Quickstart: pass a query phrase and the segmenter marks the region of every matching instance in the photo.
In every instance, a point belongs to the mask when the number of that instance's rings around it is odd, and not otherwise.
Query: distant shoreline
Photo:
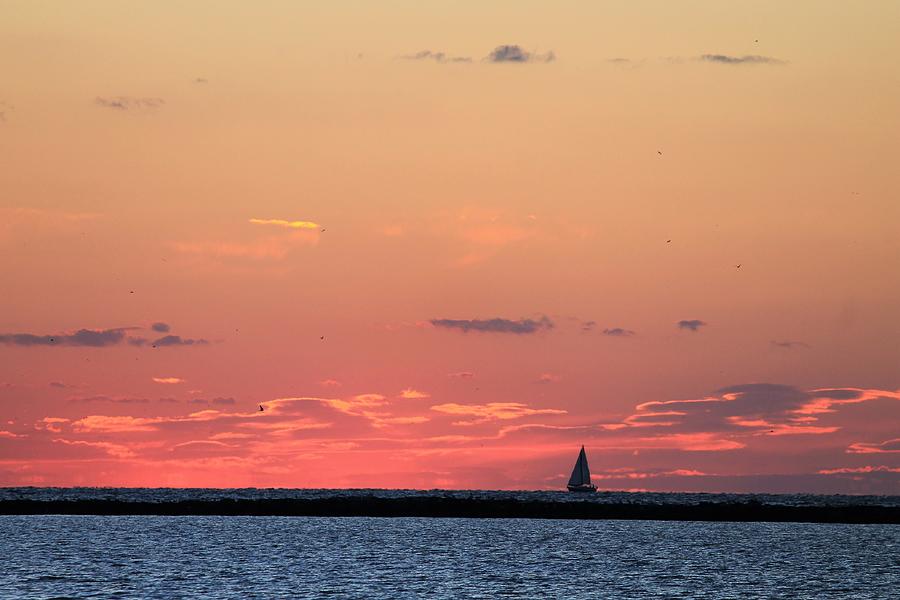
[[[305,499],[243,499],[181,500],[154,502],[99,499],[44,500],[14,499],[0,501],[0,515],[107,515],[184,516],[265,516],[491,518],[644,520],[727,522],[785,522],[871,524],[900,524],[900,507],[871,505],[838,505],[794,506],[764,503],[754,500],[743,502],[703,502],[686,504],[614,503],[417,496],[397,498],[360,496]]]

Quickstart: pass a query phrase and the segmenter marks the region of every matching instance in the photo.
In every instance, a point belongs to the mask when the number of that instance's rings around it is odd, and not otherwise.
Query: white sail
[[[573,486],[590,485],[590,474],[584,448],[582,445],[582,447],[572,472],[568,485]]]

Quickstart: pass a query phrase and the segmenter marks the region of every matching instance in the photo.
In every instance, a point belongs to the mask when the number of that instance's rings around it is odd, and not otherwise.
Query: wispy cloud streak
[[[473,61],[470,57],[458,56],[450,56],[443,52],[434,52],[430,50],[423,50],[412,54],[404,55],[399,58],[406,60],[417,60],[415,61],[430,60],[439,63],[469,63]]]
[[[697,59],[706,62],[729,65],[749,65],[758,64],[781,65],[786,64],[786,61],[771,57],[756,55],[752,55],[734,56],[722,54],[703,54]]]
[[[150,111],[158,109],[165,104],[164,100],[160,98],[150,97],[141,97],[117,96],[115,97],[99,97],[95,98],[95,104],[102,107],[122,111]]]

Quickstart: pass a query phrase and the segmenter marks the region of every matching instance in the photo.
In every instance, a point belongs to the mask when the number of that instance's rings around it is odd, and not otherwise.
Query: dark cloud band
[[[618,337],[625,337],[634,336],[636,332],[632,330],[631,330],[618,327],[614,328],[608,328],[603,330],[602,333],[607,336]]]
[[[539,62],[553,62],[556,58],[554,52],[550,51],[543,54],[539,54],[526,51],[517,45],[500,45],[490,52],[484,60],[495,63],[516,63]]]
[[[459,330],[465,332],[472,331],[494,333],[507,333],[520,335],[537,333],[542,330],[552,329],[555,323],[545,316],[538,320],[528,319],[511,320],[502,318],[484,319],[433,319],[429,322],[436,327]]]
[[[97,330],[81,329],[71,334],[45,335],[39,335],[28,333],[0,334],[0,343],[19,346],[78,346],[101,347],[116,345],[122,342],[125,338],[125,332],[134,328],[114,328],[116,329]]]

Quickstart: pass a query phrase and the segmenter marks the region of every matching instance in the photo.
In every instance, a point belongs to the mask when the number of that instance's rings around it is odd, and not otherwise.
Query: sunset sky
[[[6,0],[0,6],[0,485],[218,486],[563,489],[582,443],[601,489],[874,493],[900,494],[900,2],[880,1],[418,2],[159,2]]]

